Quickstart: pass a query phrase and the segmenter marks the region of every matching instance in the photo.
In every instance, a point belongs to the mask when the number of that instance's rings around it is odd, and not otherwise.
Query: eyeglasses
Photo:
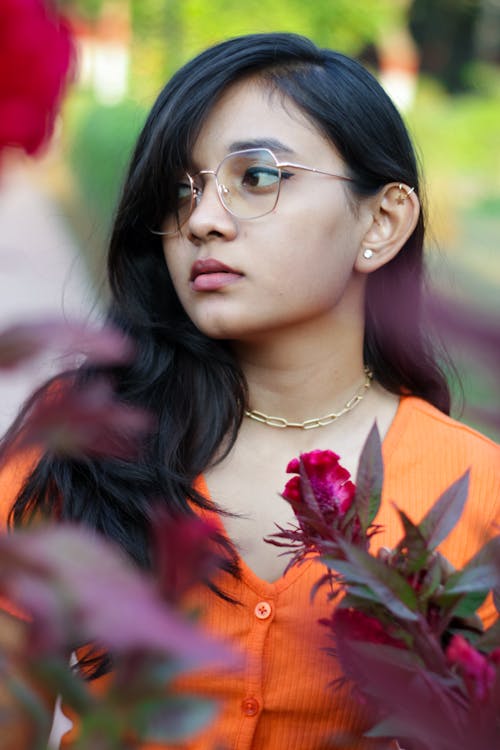
[[[186,174],[176,183],[174,199],[176,203],[174,209],[164,220],[162,231],[156,233],[166,236],[175,235],[186,222],[201,200],[204,189],[202,177],[209,174],[215,177],[218,197],[223,207],[235,217],[246,220],[259,218],[273,211],[277,204],[282,180],[286,180],[293,177],[293,173],[285,170],[291,169],[306,171],[331,177],[345,181],[353,181],[349,177],[290,162],[279,162],[273,152],[266,148],[259,148],[233,152],[223,159],[216,170],[201,170],[194,175]]]

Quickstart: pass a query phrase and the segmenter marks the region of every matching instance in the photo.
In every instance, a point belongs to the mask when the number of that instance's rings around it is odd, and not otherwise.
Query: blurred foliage
[[[203,0],[186,0],[182,5],[183,30],[187,32],[185,52],[189,56],[204,47],[219,40],[222,27],[224,38],[246,33],[276,30],[285,30],[304,34],[311,37],[319,44],[341,49],[348,53],[355,54],[367,43],[374,41],[381,31],[400,17],[400,3],[389,0],[382,0],[375,4],[369,0],[359,0],[355,3],[350,0],[318,0],[314,3],[306,4],[301,0],[248,0],[244,5],[236,0],[220,0],[208,3]]]
[[[465,67],[476,55],[475,42],[476,30],[481,14],[481,0],[413,0],[409,17],[410,28],[420,50],[421,60],[421,70],[426,73],[434,73],[443,83],[449,92],[459,92],[467,89],[469,85],[464,76]]]
[[[444,92],[438,84],[429,79],[420,79],[418,98],[408,118],[417,138],[425,147],[425,159],[435,172],[444,170],[460,174],[466,179],[473,177],[478,179],[482,190],[486,190],[485,179],[491,181],[490,187],[496,186],[500,190],[500,151],[498,147],[498,137],[500,126],[500,76],[488,66],[482,66],[471,79],[476,83],[478,91],[451,97]],[[488,89],[480,84],[483,79],[491,81]]]
[[[88,209],[91,213],[108,225],[112,219],[118,192],[123,181],[136,137],[143,123],[146,112],[128,99],[113,106],[101,106],[90,98],[84,97],[78,101],[78,123],[72,136],[70,158]]]
[[[340,49],[348,54],[357,54],[367,45],[373,43],[388,28],[400,23],[407,0],[379,0],[376,4],[369,0],[318,0],[308,5],[301,0],[248,0],[243,4],[236,0],[123,0],[58,0],[63,9],[88,21],[97,21],[101,13],[113,13],[113,7],[128,7],[133,31],[132,48],[132,85],[134,95],[142,99],[145,92],[152,94],[178,66],[203,49],[225,38],[248,33],[284,30],[311,36],[318,44]]]
[[[101,12],[103,5],[103,0],[56,0],[58,6],[62,12],[74,11],[76,10],[81,17],[90,20],[94,20],[98,18]]]

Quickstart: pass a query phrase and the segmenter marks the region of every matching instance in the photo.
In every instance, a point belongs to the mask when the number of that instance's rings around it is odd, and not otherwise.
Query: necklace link
[[[351,411],[357,404],[361,402],[372,384],[373,374],[369,368],[365,367],[365,381],[339,412],[335,412],[316,418],[309,419],[302,422],[294,422],[282,417],[271,416],[256,410],[245,410],[245,416],[256,421],[269,426],[283,429],[289,427],[307,430],[327,426],[335,421],[345,414]]]

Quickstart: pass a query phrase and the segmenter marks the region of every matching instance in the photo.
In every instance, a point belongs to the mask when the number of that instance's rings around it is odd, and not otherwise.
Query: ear
[[[414,189],[403,183],[390,183],[383,188],[365,207],[371,211],[371,218],[355,263],[355,269],[362,273],[371,273],[386,264],[395,257],[412,233],[417,223],[420,211],[420,203]]]

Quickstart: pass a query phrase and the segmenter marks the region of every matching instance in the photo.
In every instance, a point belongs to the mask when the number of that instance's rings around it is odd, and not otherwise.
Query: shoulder
[[[462,459],[471,463],[480,463],[486,466],[490,465],[496,473],[500,473],[500,445],[471,427],[462,423],[443,413],[424,400],[414,397],[407,397],[402,399],[398,413],[394,421],[394,439],[403,447],[416,449],[419,453],[423,451],[428,455],[432,451],[436,457],[444,454],[449,457],[455,456],[457,460]]]
[[[421,498],[423,514],[427,502],[434,502],[442,492],[468,470],[470,474],[469,493],[469,504],[486,522],[497,523],[500,519],[500,446],[488,437],[448,416],[423,400],[413,397],[402,398],[397,414],[384,442],[383,449],[388,491],[393,498],[410,493],[414,503]]]

